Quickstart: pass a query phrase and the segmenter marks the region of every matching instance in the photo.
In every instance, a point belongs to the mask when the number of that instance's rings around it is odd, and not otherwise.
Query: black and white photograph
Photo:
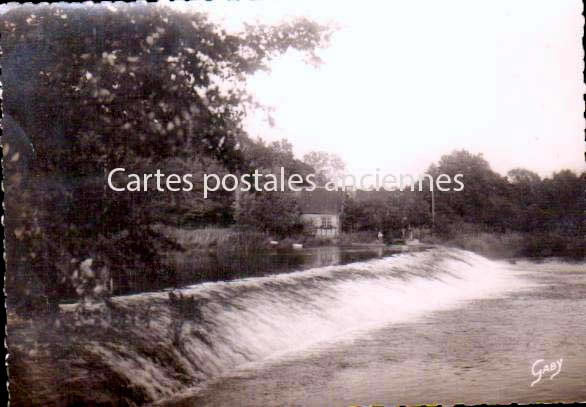
[[[1,127],[4,246],[5,365],[10,406],[101,407],[299,406],[492,405],[586,402],[586,166],[583,4],[577,0],[395,0],[391,1],[277,0],[158,1],[0,4]]]

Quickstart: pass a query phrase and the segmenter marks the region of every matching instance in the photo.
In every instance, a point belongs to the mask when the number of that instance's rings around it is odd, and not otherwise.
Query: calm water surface
[[[114,283],[115,295],[134,294],[144,292],[152,292],[172,288],[179,288],[190,285],[204,282],[227,281],[250,277],[257,277],[277,274],[335,265],[341,265],[399,254],[402,251],[388,247],[366,246],[351,246],[347,247],[329,246],[299,249],[265,249],[252,253],[220,253],[213,251],[189,251],[179,254],[180,263],[168,266],[169,270],[175,272],[161,275],[157,280],[139,270],[124,281],[118,281]]]

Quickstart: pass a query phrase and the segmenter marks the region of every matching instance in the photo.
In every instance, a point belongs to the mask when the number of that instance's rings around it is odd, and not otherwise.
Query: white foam
[[[184,295],[193,295],[210,300],[201,310],[205,324],[190,320],[183,326],[181,352],[172,345],[169,313],[165,300],[167,293],[142,294],[117,298],[115,302],[130,307],[156,302],[150,327],[132,327],[132,334],[146,343],[156,342],[173,356],[193,378],[211,378],[243,364],[302,350],[316,343],[333,341],[398,322],[408,322],[434,311],[456,307],[471,300],[501,295],[524,286],[525,282],[503,264],[460,250],[439,248],[425,252],[408,254],[340,266],[333,266],[299,272],[229,282],[209,283],[182,289]],[[171,375],[172,367],[161,365],[154,356],[148,357],[131,349],[121,351],[95,343],[96,351],[118,372],[125,374],[134,385],[144,388],[153,399],[175,393],[185,385]]]

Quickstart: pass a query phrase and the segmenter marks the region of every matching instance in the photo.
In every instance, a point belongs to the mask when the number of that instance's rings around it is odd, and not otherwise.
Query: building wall
[[[324,238],[335,237],[339,235],[340,229],[340,218],[338,214],[302,214],[301,219],[304,223],[312,225],[315,229],[315,236],[317,237]]]

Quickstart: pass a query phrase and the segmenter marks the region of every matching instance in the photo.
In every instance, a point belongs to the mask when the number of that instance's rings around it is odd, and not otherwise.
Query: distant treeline
[[[502,176],[492,170],[481,154],[475,155],[462,150],[443,156],[438,163],[430,166],[427,172],[435,177],[443,173],[451,176],[462,173],[465,187],[462,191],[433,191],[434,215],[432,219],[432,196],[428,186],[421,192],[407,189],[402,192],[357,192],[354,198],[348,197],[343,215],[344,230],[358,231],[365,230],[383,230],[390,236],[400,237],[401,230],[408,227],[423,228],[434,234],[434,242],[451,242],[467,248],[476,248],[466,243],[466,239],[478,239],[482,235],[487,246],[509,245],[511,250],[495,247],[494,254],[503,254],[536,257],[557,255],[582,258],[586,255],[585,226],[585,199],[586,173],[577,174],[569,170],[562,170],[545,179],[531,171],[519,168],[509,171],[506,176]],[[493,254],[490,247],[480,247],[479,251]]]
[[[481,154],[476,156],[462,149],[442,157],[438,163],[430,166],[427,172],[432,175],[443,174],[453,175],[462,173],[465,186],[462,191],[433,191],[435,219],[432,224],[432,194],[427,185],[422,192],[409,190],[390,192],[384,191],[372,192],[360,191],[355,194],[356,198],[349,198],[344,210],[344,227],[353,230],[378,229],[390,231],[410,226],[434,226],[434,230],[441,235],[450,236],[462,229],[463,225],[476,225],[478,230],[496,232],[514,231],[525,232],[555,232],[579,237],[584,225],[585,173],[578,175],[569,170],[563,170],[543,179],[534,172],[521,168],[510,170],[506,176],[502,176],[492,170]]]

